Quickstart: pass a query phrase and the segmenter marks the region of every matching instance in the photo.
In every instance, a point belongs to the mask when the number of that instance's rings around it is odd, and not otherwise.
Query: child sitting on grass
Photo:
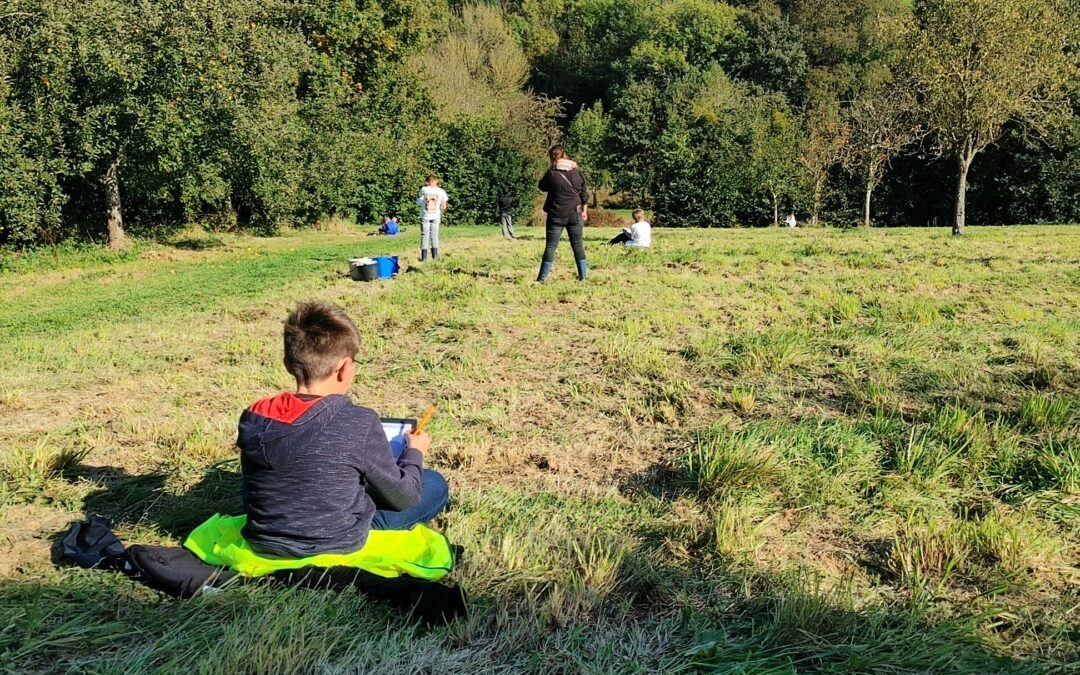
[[[608,242],[612,245],[622,243],[629,247],[637,247],[646,248],[651,246],[651,224],[645,218],[645,212],[641,209],[637,209],[632,213],[634,221],[630,228],[626,228],[618,235]]]
[[[379,232],[380,235],[395,236],[399,233],[399,225],[397,215],[395,212],[391,212],[383,216],[383,223],[380,227]]]
[[[253,550],[263,555],[290,558],[329,553],[351,553],[363,547],[371,529],[409,529],[416,524],[430,521],[445,508],[449,497],[446,480],[433,470],[423,470],[423,455],[431,442],[427,433],[409,435],[406,451],[395,461],[378,416],[373,410],[355,405],[347,395],[355,378],[360,336],[354,322],[339,308],[325,303],[301,303],[287,318],[284,329],[285,367],[296,379],[296,392],[287,392],[257,401],[241,415],[237,443],[241,451],[242,495],[247,520],[242,533]]]

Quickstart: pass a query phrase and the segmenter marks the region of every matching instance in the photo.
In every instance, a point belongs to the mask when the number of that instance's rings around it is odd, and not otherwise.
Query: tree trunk
[[[973,159],[966,151],[962,151],[958,157],[958,173],[957,190],[955,206],[955,219],[952,230],[952,235],[963,235],[965,230],[966,222],[966,202],[967,180],[968,173]]]
[[[774,191],[772,194],[773,203],[774,225],[775,227],[779,227],[779,223],[778,196]]]
[[[123,226],[118,174],[121,159],[119,151],[111,161],[102,179],[102,185],[104,189],[109,243],[110,248],[119,249],[127,246],[127,241]]]
[[[868,178],[866,186],[864,208],[864,227],[868,228],[871,227],[871,211],[872,195],[874,188],[874,179]]]
[[[811,219],[811,225],[815,227],[819,226],[819,216],[822,204],[822,197],[824,189],[824,184],[828,177],[821,177],[816,180],[814,186],[814,192],[813,211]]]

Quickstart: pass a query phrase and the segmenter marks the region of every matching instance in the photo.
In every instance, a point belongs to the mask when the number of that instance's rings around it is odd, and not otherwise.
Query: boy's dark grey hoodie
[[[344,394],[317,398],[285,393],[258,401],[240,416],[237,444],[241,453],[243,504],[248,518],[242,535],[260,553],[282,557],[300,557],[326,553],[351,553],[365,544],[376,507],[401,510],[417,503],[421,496],[422,454],[410,448],[395,462],[377,414],[372,410],[354,405]]]

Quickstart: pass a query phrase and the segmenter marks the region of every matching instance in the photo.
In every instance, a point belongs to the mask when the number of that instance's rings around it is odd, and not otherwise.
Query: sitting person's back
[[[396,214],[392,213],[384,216],[384,220],[379,232],[381,234],[393,236],[397,235],[399,232],[399,225]]]
[[[243,502],[247,520],[242,535],[258,553],[282,557],[302,557],[325,553],[350,553],[363,547],[371,528],[404,529],[433,518],[445,505],[449,494],[444,480],[436,472],[423,470],[423,454],[429,443],[426,433],[408,437],[408,449],[395,461],[376,412],[357,406],[346,395],[356,374],[353,358],[359,347],[359,334],[354,324],[339,308],[319,303],[305,303],[290,315],[285,327],[286,368],[297,378],[297,393],[284,393],[258,401],[241,415],[237,442],[241,452]]]
[[[647,247],[651,247],[651,223],[644,219],[644,213],[639,211],[634,213],[636,221],[632,224],[629,230],[630,237],[630,241],[626,242],[626,246]]]
[[[651,246],[651,224],[645,218],[645,212],[641,209],[636,209],[632,215],[634,221],[630,228],[624,228],[621,233],[609,241],[610,245],[622,244],[628,247],[632,247],[647,248]]]

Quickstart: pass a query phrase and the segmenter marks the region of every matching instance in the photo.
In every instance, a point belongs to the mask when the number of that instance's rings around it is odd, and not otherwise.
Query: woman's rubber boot
[[[553,263],[549,262],[542,262],[538,276],[536,280],[538,282],[543,283],[549,275],[553,267]]]
[[[577,265],[578,273],[580,281],[585,281],[587,277],[587,261],[583,259],[576,261]]]
[[[431,256],[433,260],[437,259],[438,257],[438,248],[432,248],[431,251]]]
[[[421,262],[426,261],[427,257],[427,250],[425,249],[421,249],[420,260]]]

